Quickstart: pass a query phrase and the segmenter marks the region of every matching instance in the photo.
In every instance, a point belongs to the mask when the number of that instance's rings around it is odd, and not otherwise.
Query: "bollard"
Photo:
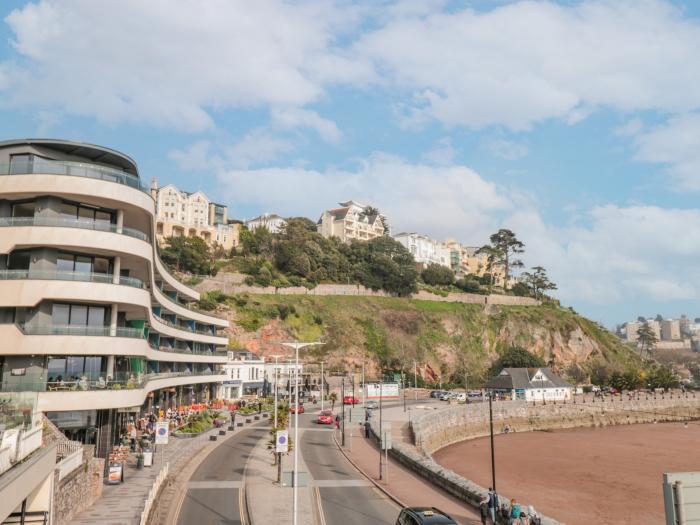
[[[251,423],[252,420],[250,418],[246,418],[245,422],[247,423]]]
[[[225,429],[221,429],[220,431],[219,429],[219,435],[226,435],[226,431]]]
[[[243,427],[244,423],[243,425],[243,422],[238,422],[237,425],[239,427]]]
[[[260,421],[260,416],[256,415],[254,416],[254,420],[258,421],[259,419]]]
[[[217,441],[217,437],[216,435],[213,435],[209,436],[210,441]]]
[[[235,429],[236,428],[232,425],[229,425],[228,427],[228,431],[234,431]]]

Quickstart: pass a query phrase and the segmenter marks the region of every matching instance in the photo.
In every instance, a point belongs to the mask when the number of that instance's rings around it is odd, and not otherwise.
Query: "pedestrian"
[[[364,430],[365,438],[370,438],[370,425],[369,421],[365,421],[364,426]]]
[[[335,418],[335,427],[338,431],[340,428],[340,419],[339,415],[336,415]]]
[[[517,503],[515,499],[511,499],[510,506],[510,521],[509,523],[518,525],[520,520],[521,513],[521,506]]]
[[[497,493],[492,489],[494,488],[489,487],[488,492],[488,501],[487,499],[488,512],[491,519],[492,525],[496,525],[496,514],[499,507],[498,501],[498,497]]]
[[[480,510],[481,524],[483,525],[487,525],[487,519],[489,515],[488,500],[489,502],[488,498],[484,498],[481,502],[479,506]]]
[[[533,506],[529,506],[528,508],[528,512],[527,512],[530,519],[530,525],[541,525],[541,519],[537,512],[535,510]]]

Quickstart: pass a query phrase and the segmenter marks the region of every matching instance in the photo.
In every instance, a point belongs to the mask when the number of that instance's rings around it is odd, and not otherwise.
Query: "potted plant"
[[[142,469],[144,465],[144,456],[142,452],[140,452],[136,454],[137,466],[136,464],[137,469]]]

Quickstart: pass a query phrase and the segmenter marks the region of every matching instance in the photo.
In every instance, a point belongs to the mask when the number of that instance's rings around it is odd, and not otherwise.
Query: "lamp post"
[[[275,430],[277,429],[278,405],[278,359],[283,355],[273,355],[269,357],[275,358],[274,379],[275,383],[274,384],[274,426]]]
[[[414,366],[414,400],[417,400],[417,362],[415,361],[413,362]]]
[[[489,402],[489,410],[490,432],[491,459],[492,481],[492,487],[495,494],[497,492],[496,483],[495,457],[494,442],[493,419],[492,405],[492,401],[493,391],[490,391],[488,396]]]
[[[297,525],[298,521],[298,452],[299,448],[298,435],[299,394],[299,350],[306,347],[325,344],[321,342],[300,343],[298,342],[283,342],[281,345],[295,349],[295,385],[294,438],[294,456],[293,479],[293,525]]]
[[[362,390],[362,404],[364,410],[365,408],[365,391],[366,387],[365,382],[365,368],[364,357],[363,355],[362,370],[361,386]]]
[[[321,393],[320,391],[321,399],[321,411],[323,411],[324,407],[324,363],[325,362],[321,361]]]
[[[341,422],[342,426],[341,433],[341,441],[343,448],[345,445],[345,403],[344,399],[345,395],[344,385],[345,379],[344,376],[341,380],[341,393],[342,413],[342,417]]]

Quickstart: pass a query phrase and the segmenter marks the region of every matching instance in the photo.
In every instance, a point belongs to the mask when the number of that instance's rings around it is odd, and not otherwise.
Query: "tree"
[[[512,290],[513,294],[517,296],[526,297],[531,295],[531,289],[528,285],[523,282],[518,282],[513,285]]]
[[[482,293],[481,286],[479,281],[476,277],[469,274],[463,278],[456,280],[455,284],[458,288],[467,293]]]
[[[500,229],[490,236],[490,245],[486,245],[479,249],[477,253],[484,253],[488,255],[496,265],[502,265],[504,269],[504,290],[507,290],[510,273],[511,268],[523,267],[523,262],[514,257],[524,252],[524,243],[518,240],[516,236],[511,230],[505,229]]]
[[[357,241],[352,241],[350,258],[355,264],[355,276],[359,282],[365,286],[376,290],[381,289],[399,296],[406,296],[417,291],[416,282],[418,273],[415,267],[415,261],[412,255],[402,244],[387,236],[381,236],[367,242]]]
[[[522,347],[518,346],[513,346],[506,350],[492,365],[490,371],[491,376],[497,375],[503,368],[537,368],[546,366],[544,360],[540,357],[531,353]]]
[[[646,320],[637,330],[638,342],[641,357],[644,357],[645,353],[649,355],[652,353],[658,340],[657,335]]]
[[[331,401],[332,405],[331,411],[332,410],[334,410],[334,407],[338,397],[336,392],[331,392],[329,395],[329,400]]]
[[[554,290],[558,289],[556,284],[549,280],[545,268],[541,266],[532,267],[533,272],[524,272],[522,275],[523,281],[532,291],[534,298],[541,299],[546,291],[550,290]]]
[[[442,285],[446,286],[451,285],[454,281],[454,272],[448,267],[435,263],[431,263],[421,272],[421,276],[426,285],[427,284],[433,286],[438,285]]]
[[[214,275],[216,270],[210,248],[204,240],[200,237],[193,236],[189,237],[182,236],[178,237],[172,237],[166,238],[166,246],[160,252],[160,256],[164,262],[178,271],[202,275]]]

